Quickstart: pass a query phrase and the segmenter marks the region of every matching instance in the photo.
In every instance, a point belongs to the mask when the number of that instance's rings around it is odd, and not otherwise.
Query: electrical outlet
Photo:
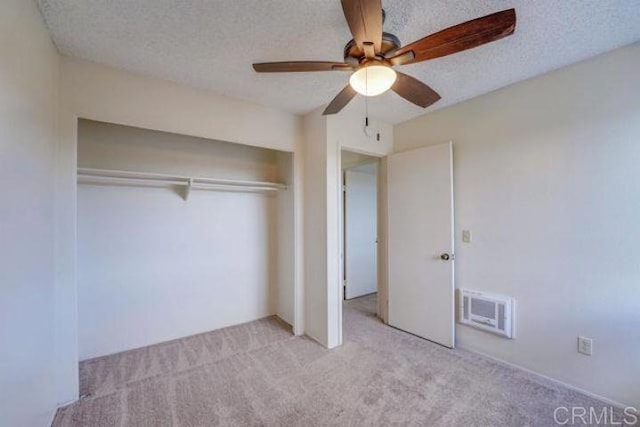
[[[465,243],[471,243],[472,238],[471,231],[469,230],[463,230],[462,233],[462,241]]]
[[[578,352],[585,355],[590,356],[592,355],[593,347],[593,340],[590,338],[585,337],[581,336],[578,336]]]

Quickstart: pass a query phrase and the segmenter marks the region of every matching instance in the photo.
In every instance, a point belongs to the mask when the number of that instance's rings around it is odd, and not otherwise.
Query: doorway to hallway
[[[378,222],[377,208],[378,198],[378,186],[377,182],[378,166],[378,159],[369,156],[343,151],[342,156],[343,212],[343,270],[342,275],[344,290],[344,299],[348,300],[376,293],[378,288],[377,247],[378,238],[377,234]]]

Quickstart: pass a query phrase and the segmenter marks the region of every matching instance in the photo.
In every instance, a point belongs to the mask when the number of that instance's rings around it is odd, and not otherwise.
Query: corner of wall
[[[79,396],[78,350],[76,264],[76,217],[77,119],[73,114],[69,113],[65,103],[65,94],[61,93],[58,118],[58,137],[56,155],[54,212],[55,220],[55,329],[55,346],[54,353],[56,369],[56,402],[61,405],[77,400]]]

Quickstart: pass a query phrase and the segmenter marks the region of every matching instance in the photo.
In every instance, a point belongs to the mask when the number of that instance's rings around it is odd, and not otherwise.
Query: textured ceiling
[[[338,72],[283,74],[255,74],[251,67],[251,62],[285,60],[342,60],[342,50],[350,35],[338,0],[38,0],[54,41],[61,53],[132,71],[173,81],[296,113],[304,113],[329,102],[348,81],[348,73]],[[427,111],[450,105],[636,41],[640,40],[640,0],[520,0],[507,1],[465,0],[382,0],[388,17],[383,30],[396,34],[404,44],[449,26],[515,6],[518,21],[515,35],[505,39],[458,54],[400,68],[405,72],[426,82],[442,95],[442,99]],[[368,100],[371,116],[395,123],[423,114],[425,110],[410,104],[391,92]]]

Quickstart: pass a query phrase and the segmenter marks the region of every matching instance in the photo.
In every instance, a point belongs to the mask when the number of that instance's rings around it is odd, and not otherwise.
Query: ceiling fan
[[[411,64],[448,55],[469,49],[509,36],[515,31],[516,18],[515,9],[505,10],[453,26],[403,46],[395,35],[381,31],[385,15],[380,0],[341,0],[344,14],[353,37],[344,47],[344,62],[318,61],[303,61],[256,63],[252,65],[256,72],[290,72],[341,71],[352,72],[348,85],[332,100],[322,114],[327,115],[338,113],[358,93],[367,96],[375,96],[391,89],[406,100],[425,108],[440,100],[440,95],[427,85],[414,78],[393,69],[394,66]]]

